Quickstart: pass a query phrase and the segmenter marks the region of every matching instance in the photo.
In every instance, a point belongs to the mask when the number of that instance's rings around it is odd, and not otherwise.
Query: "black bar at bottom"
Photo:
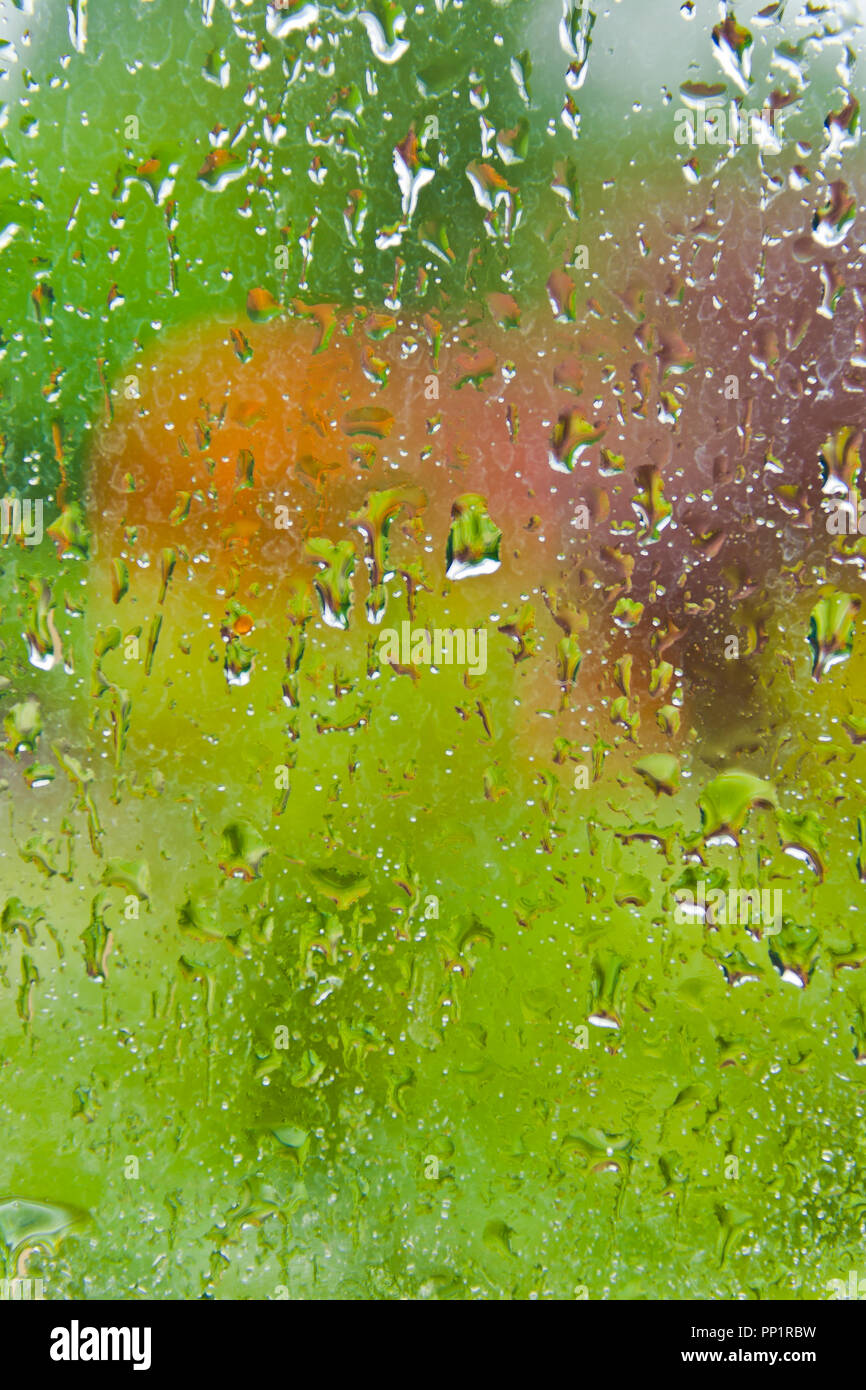
[[[359,1360],[389,1376],[399,1374],[385,1350],[402,1331],[456,1333],[466,1351],[484,1352],[488,1378],[497,1348],[510,1357],[515,1348],[544,1347],[545,1360],[556,1354],[555,1338],[581,1381],[593,1371],[607,1380],[625,1373],[666,1373],[678,1366],[688,1378],[714,1367],[736,1372],[740,1367],[780,1371],[810,1369],[826,1379],[856,1360],[864,1329],[860,1313],[843,1302],[576,1302],[534,1311],[523,1326],[509,1312],[507,1325],[499,1325],[495,1306],[436,1312],[428,1307],[379,1310],[376,1305],[343,1303],[338,1310],[324,1303],[202,1301],[198,1302],[0,1301],[0,1335],[7,1350],[14,1346],[23,1351],[22,1366],[50,1386],[78,1375],[91,1380],[101,1372],[137,1378],[174,1372],[271,1377],[275,1371],[295,1378],[303,1364],[323,1358],[321,1371],[332,1379],[344,1349],[349,1370],[359,1370]],[[409,1373],[403,1346],[401,1375]]]

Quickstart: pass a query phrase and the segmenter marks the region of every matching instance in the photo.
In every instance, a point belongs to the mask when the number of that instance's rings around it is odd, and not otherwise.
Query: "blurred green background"
[[[819,684],[810,678],[809,618],[828,592],[860,594],[860,541],[823,542],[817,449],[796,450],[814,403],[840,428],[860,414],[858,227],[831,263],[847,285],[837,314],[818,313],[797,365],[809,389],[784,397],[731,286],[758,300],[762,257],[783,243],[777,314],[810,224],[790,169],[803,165],[817,189],[841,172],[825,155],[825,118],[857,90],[857,14],[736,16],[749,32],[752,76],[744,92],[718,61],[718,5],[636,0],[602,6],[487,0],[318,5],[126,0],[3,4],[0,55],[0,428],[6,493],[43,498],[56,533],[31,549],[9,539],[0,551],[0,706],[4,743],[0,856],[0,1238],[5,1272],[44,1276],[48,1298],[806,1298],[860,1266],[863,1227],[864,889],[859,857],[865,715],[859,646]],[[542,321],[551,274],[567,267],[578,283],[575,348],[598,361],[599,309],[644,275],[647,295],[690,317],[699,379],[720,369],[718,341],[752,358],[768,447],[742,464],[735,510],[759,568],[736,601],[740,625],[762,634],[734,677],[718,640],[694,643],[670,685],[684,725],[671,744],[670,796],[651,775],[634,699],[582,686],[575,716],[557,710],[554,624],[519,671],[503,639],[480,692],[491,718],[486,730],[456,672],[443,672],[420,717],[410,682],[368,683],[318,623],[310,631],[311,662],[346,661],[353,709],[370,708],[369,728],[305,738],[284,805],[273,773],[288,757],[286,719],[273,685],[228,690],[216,663],[189,664],[166,641],[151,680],[105,643],[85,512],[89,439],[135,355],[182,322],[215,317],[243,329],[249,290],[263,287],[281,304],[367,304],[408,314],[483,315],[491,293],[507,293]],[[791,95],[789,138],[779,159],[705,148],[689,178],[672,131],[684,84],[716,84],[754,109],[775,89]],[[756,882],[783,888],[786,920],[779,938],[675,924],[673,892],[700,872],[723,887]],[[765,479],[771,419],[786,442],[784,483],[812,497],[817,538],[784,526],[745,470]],[[691,505],[706,489],[715,409],[704,405],[683,445],[678,498]],[[551,714],[537,752],[517,747],[514,707],[534,700]],[[722,795],[739,843],[706,844],[712,798]],[[672,540],[674,591],[692,538],[683,525]],[[748,775],[772,782],[777,807],[761,806]],[[647,604],[659,574],[647,568],[634,597]],[[841,173],[856,190],[859,152],[853,144]],[[631,347],[643,315],[610,329]],[[776,355],[795,351],[781,316]],[[573,268],[578,245],[591,248],[587,274]],[[844,615],[828,623],[846,650]]]

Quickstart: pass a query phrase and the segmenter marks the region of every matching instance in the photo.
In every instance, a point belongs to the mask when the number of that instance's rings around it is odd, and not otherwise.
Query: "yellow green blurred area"
[[[856,1267],[862,1243],[866,1034],[861,443],[866,376],[859,101],[863,6],[560,0],[288,0],[0,0],[0,1120],[0,1276],[42,1278],[48,1299],[822,1299]],[[737,910],[748,897],[781,904],[771,919]]]

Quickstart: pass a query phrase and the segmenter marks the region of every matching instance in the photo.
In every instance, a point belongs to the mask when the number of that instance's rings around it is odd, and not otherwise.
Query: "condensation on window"
[[[866,503],[860,492],[866,349],[860,122],[864,5],[554,0],[282,0],[4,0],[0,7],[0,1089],[0,1277],[37,1280],[52,1299],[823,1299],[857,1262],[861,1244],[866,986],[864,546]]]

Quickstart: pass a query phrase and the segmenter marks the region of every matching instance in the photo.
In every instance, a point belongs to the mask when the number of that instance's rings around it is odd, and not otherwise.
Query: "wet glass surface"
[[[866,504],[860,495],[866,340],[860,113],[863,4],[521,0],[287,0],[3,0],[0,4],[0,818],[0,1277],[43,1279],[46,1298],[707,1299],[834,1297],[862,1249],[866,1026],[863,571]]]

